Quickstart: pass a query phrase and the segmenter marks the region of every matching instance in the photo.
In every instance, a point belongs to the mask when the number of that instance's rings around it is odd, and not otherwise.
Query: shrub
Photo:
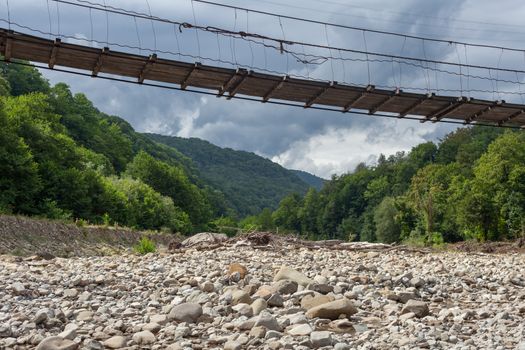
[[[138,243],[133,247],[134,251],[138,253],[143,255],[148,253],[152,253],[156,251],[156,246],[154,242],[145,236],[143,236]]]

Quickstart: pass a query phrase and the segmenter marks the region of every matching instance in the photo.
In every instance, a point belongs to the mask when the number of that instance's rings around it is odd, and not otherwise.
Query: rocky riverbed
[[[450,252],[428,253],[394,250],[362,252],[289,246],[273,247],[257,247],[235,244],[209,249],[184,248],[174,252],[141,256],[130,254],[116,256],[42,259],[0,256],[0,349],[7,349],[254,349],[416,349],[525,349],[525,256],[521,254],[492,255]]]

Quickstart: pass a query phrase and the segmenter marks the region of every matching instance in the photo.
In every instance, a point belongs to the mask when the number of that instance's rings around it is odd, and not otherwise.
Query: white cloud
[[[305,170],[322,177],[328,178],[333,174],[340,174],[353,170],[359,163],[364,162],[369,164],[374,162],[380,154],[390,155],[400,151],[408,151],[415,145],[427,141],[426,137],[436,127],[429,123],[417,128],[407,127],[406,121],[385,120],[365,128],[328,129],[325,133],[313,136],[306,140],[301,140],[293,143],[287,151],[273,157],[272,160],[288,168]]]
[[[44,71],[53,84],[62,80],[69,84],[74,92],[84,92],[101,111],[123,117],[138,131],[203,138],[221,146],[250,151],[267,156],[288,167],[306,170],[324,176],[348,171],[361,161],[372,162],[380,153],[391,154],[428,140],[435,140],[455,127],[441,124],[420,124],[414,121],[386,120],[374,117],[342,118],[339,114],[199,96],[194,94],[100,80]],[[391,11],[386,0],[355,1],[346,7],[343,0],[320,4],[314,0],[292,0],[273,4],[251,0],[244,2],[227,2],[251,8],[382,30],[500,45],[521,46],[523,31],[521,24],[525,3],[519,0],[509,0],[504,10],[498,2],[466,0],[445,0],[439,1],[399,0]],[[155,38],[151,22],[139,19],[136,26],[132,19],[114,14],[106,15],[94,10],[92,28],[88,9],[62,4],[51,8],[51,24],[48,19],[46,0],[18,0],[11,2],[11,19],[44,31],[51,29],[80,39],[99,40],[104,47],[106,41],[135,46],[140,41],[143,48],[157,46],[158,50],[177,51],[195,55],[199,52],[193,29],[175,33],[172,25],[155,23]],[[263,67],[331,80],[333,66],[329,63],[305,66],[284,55],[239,42],[234,50],[228,37],[218,41],[216,35],[202,33],[199,37],[202,56],[227,60]],[[244,12],[194,3],[197,23],[245,31],[249,23],[250,31],[274,37],[283,37],[278,19],[252,14],[247,18]],[[396,64],[371,63],[371,83],[378,84],[457,89],[460,84],[457,76],[449,74],[429,74],[423,70],[402,66],[402,72]],[[422,57],[423,47],[428,58],[453,61],[464,60],[464,48],[421,41],[367,34],[368,50]],[[283,19],[282,24],[287,39],[325,44],[328,36],[330,44],[360,50],[364,49],[362,32],[331,28],[301,23]],[[149,0],[153,15],[189,22],[194,22],[191,1]],[[520,53],[514,54],[468,48],[468,63],[521,67],[523,60]],[[364,84],[368,82],[366,63],[360,62],[334,62],[334,80]],[[108,5],[149,12],[144,0],[110,0]],[[493,98],[491,81],[476,81],[471,79],[460,83],[491,91],[475,97]],[[163,53],[162,58],[192,60]],[[473,20],[502,23],[498,25],[468,22]],[[500,78],[515,80],[516,76],[501,74]],[[514,96],[494,96],[511,102]],[[511,86],[501,84],[498,89],[512,90]],[[484,72],[471,70],[470,74],[488,74]],[[342,52],[329,52],[337,57]],[[116,51],[124,48],[110,47]],[[298,51],[305,49],[296,45]]]

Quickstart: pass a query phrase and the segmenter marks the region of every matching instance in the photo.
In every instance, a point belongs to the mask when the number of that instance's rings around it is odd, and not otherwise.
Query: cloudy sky
[[[450,125],[337,113],[222,99],[190,93],[68,75],[64,73],[42,71],[52,83],[63,81],[69,84],[74,92],[83,92],[104,112],[121,116],[128,121],[139,131],[206,139],[220,146],[250,151],[271,159],[289,168],[302,169],[323,177],[350,171],[360,162],[373,163],[380,153],[392,154],[428,140],[436,141],[455,128]],[[320,50],[298,45],[289,48],[298,53],[338,57],[320,64],[304,64],[273,49],[208,33],[179,28],[169,24],[91,10],[49,0],[11,0],[8,14],[6,0],[0,0],[1,18],[42,31],[61,35],[82,44],[140,53],[146,55],[154,51],[161,57],[214,64],[230,67],[238,65],[311,78],[365,85],[370,82],[377,86],[402,87],[406,91],[413,87],[448,95],[463,95],[491,99],[503,99],[509,102],[522,102],[519,84],[496,83],[491,79],[459,78],[457,67],[433,65],[451,73],[437,73],[433,70],[408,66],[394,62],[363,62],[364,56],[336,50]],[[222,0],[222,3],[277,13],[354,26],[452,40],[522,48],[523,44],[525,3],[518,0],[505,0],[505,7],[496,1],[462,0],[420,1],[416,0],[399,0],[395,2],[383,0]],[[147,13],[176,21],[253,32],[277,38],[339,47],[456,62],[525,69],[525,57],[523,53],[436,43],[311,24],[217,7],[187,0],[92,0],[92,2]],[[524,81],[523,74],[503,73],[463,68],[461,73],[510,80]],[[29,31],[13,25],[13,30]],[[128,47],[142,47],[140,51]],[[116,43],[128,46],[118,48]]]

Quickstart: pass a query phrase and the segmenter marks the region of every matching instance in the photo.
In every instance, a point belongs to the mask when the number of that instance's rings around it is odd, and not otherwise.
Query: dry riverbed
[[[494,254],[447,252],[417,252],[394,250],[364,252],[289,246],[259,248],[236,244],[201,250],[187,248],[168,253],[139,256],[130,253],[113,256],[41,259],[0,255],[0,348],[5,349],[216,349],[413,349],[525,349],[525,255],[516,253],[502,255]]]

